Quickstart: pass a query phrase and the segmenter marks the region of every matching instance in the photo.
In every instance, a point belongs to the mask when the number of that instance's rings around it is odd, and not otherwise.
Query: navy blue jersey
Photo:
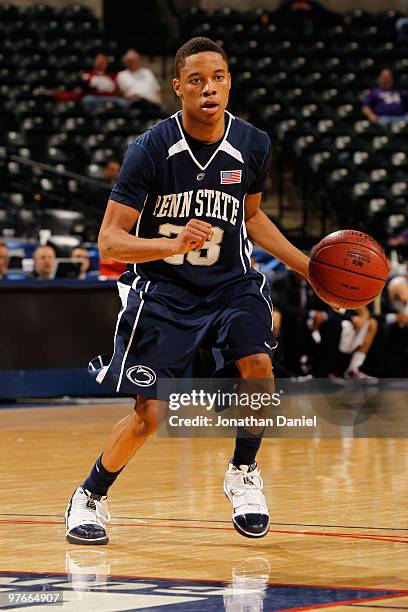
[[[213,232],[211,240],[206,242],[200,252],[191,251],[185,254],[177,254],[164,259],[135,265],[135,273],[146,281],[167,281],[192,290],[216,290],[254,273],[250,264],[251,247],[246,233],[244,217],[244,201],[246,194],[263,192],[271,161],[271,147],[269,137],[266,133],[226,112],[224,137],[216,143],[208,144],[196,142],[185,134],[182,127],[182,114],[180,112],[154,126],[131,144],[127,150],[118,180],[111,193],[111,199],[139,210],[140,214],[135,233],[142,238],[176,237],[190,219],[200,219],[212,224]]]

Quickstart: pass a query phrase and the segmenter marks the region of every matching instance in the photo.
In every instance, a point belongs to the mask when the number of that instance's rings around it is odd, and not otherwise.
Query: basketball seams
[[[313,257],[313,264],[316,263],[340,270],[343,272],[345,272],[366,278],[370,278],[371,279],[380,281],[384,283],[387,279],[382,278],[363,273],[345,268],[340,267],[330,263],[324,262]]]

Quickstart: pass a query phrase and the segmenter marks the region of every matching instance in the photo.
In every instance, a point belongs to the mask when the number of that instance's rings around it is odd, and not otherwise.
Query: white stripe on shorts
[[[120,322],[122,316],[127,307],[128,298],[131,287],[122,283],[117,282],[118,290],[122,305],[122,307],[118,315],[116,325],[114,337],[113,347],[113,351],[111,359],[108,365],[102,368],[97,376],[96,381],[101,384],[105,377],[115,355],[117,335]],[[132,284],[132,288],[136,289],[136,284],[141,277],[137,276]]]
[[[127,357],[132,343],[142,309],[144,304],[143,293],[147,293],[150,284],[149,280],[146,285],[145,292],[141,291],[140,298],[141,296],[141,302],[139,306],[138,310],[134,324],[124,356],[122,362],[118,383],[116,389],[117,392],[119,392],[123,376],[124,367],[126,362]]]
[[[266,302],[271,314],[271,330],[273,333],[273,307],[269,301],[267,299],[263,293],[262,290],[266,282],[266,278],[264,274],[263,273],[259,271],[263,278],[263,280],[262,284],[260,288],[260,292],[262,296],[265,301]],[[277,344],[276,342],[276,345],[271,348],[276,348]]]

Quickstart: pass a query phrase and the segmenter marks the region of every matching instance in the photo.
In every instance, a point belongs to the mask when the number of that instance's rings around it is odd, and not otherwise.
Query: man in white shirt
[[[161,93],[160,86],[154,74],[150,69],[141,67],[140,56],[134,49],[129,49],[123,57],[123,61],[126,67],[126,69],[118,73],[117,78],[117,82],[120,90],[125,98],[130,101],[136,100],[142,98],[157,104],[161,104]]]

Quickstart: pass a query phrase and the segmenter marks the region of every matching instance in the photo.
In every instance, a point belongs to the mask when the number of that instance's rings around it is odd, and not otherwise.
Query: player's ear
[[[230,91],[231,87],[231,75],[228,71],[228,77],[229,87],[228,87]]]
[[[174,77],[172,84],[173,84],[173,88],[175,92],[178,97],[182,98],[182,96],[180,88],[180,80],[175,78]]]

